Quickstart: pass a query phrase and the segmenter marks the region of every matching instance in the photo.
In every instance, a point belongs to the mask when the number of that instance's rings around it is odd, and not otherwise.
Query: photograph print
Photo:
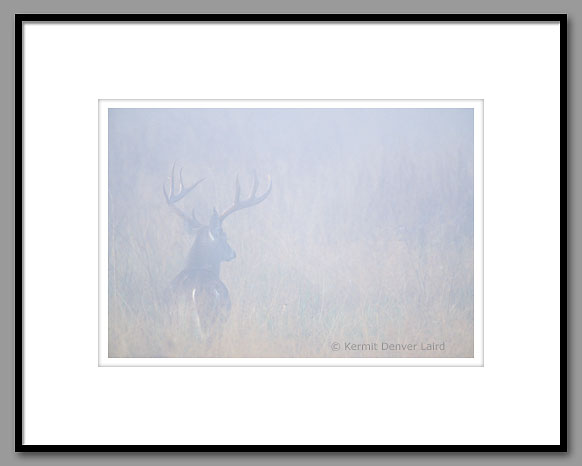
[[[480,107],[464,102],[388,102],[308,102],[292,105],[264,101],[214,102],[101,101],[106,140],[100,156],[107,169],[101,180],[101,200],[106,206],[107,245],[101,265],[107,269],[106,295],[100,311],[107,324],[99,337],[109,360],[155,360],[157,365],[175,358],[216,361],[273,358],[283,361],[318,359],[357,365],[358,361],[374,359],[378,365],[423,360],[446,366],[449,359],[475,359],[482,307],[475,290],[482,286],[476,261],[483,249],[476,239],[476,183],[482,172],[476,149],[476,120]]]

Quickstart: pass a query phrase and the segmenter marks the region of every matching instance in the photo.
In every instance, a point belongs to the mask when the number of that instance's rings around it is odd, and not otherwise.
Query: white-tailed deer
[[[182,168],[179,173],[179,183],[176,190],[175,163],[173,164],[170,180],[170,189],[168,194],[165,184],[163,190],[168,205],[183,219],[188,232],[196,236],[187,258],[185,267],[175,278],[172,283],[173,293],[176,293],[179,300],[185,300],[188,306],[192,308],[192,316],[203,335],[215,335],[219,334],[230,313],[231,302],[227,287],[220,279],[220,266],[221,262],[234,260],[236,254],[229,244],[222,228],[222,222],[231,214],[239,210],[256,205],[265,200],[271,192],[272,182],[262,195],[256,196],[259,181],[254,173],[252,190],[248,198],[240,201],[240,184],[237,176],[235,187],[234,204],[219,215],[215,208],[207,226],[197,220],[194,210],[188,215],[177,207],[176,203],[183,198],[205,179],[201,179],[186,189],[182,179]]]

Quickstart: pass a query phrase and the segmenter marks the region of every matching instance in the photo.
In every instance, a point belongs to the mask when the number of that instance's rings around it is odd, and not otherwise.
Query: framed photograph
[[[566,15],[16,15],[17,78],[16,134],[22,261],[17,272],[22,299],[17,306],[17,451],[566,451],[565,216]]]

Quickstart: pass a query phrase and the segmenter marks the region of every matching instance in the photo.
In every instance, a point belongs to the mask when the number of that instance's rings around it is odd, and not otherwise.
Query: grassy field
[[[155,134],[141,143],[128,143],[136,136],[123,126],[118,134],[119,145],[110,147],[109,213],[109,357],[473,357],[473,225],[472,156],[451,136],[435,148],[405,141],[398,146],[365,148],[355,153],[355,146],[332,147],[333,156],[315,158],[298,142],[279,150],[276,157],[255,147],[252,161],[240,155],[228,163],[228,146],[206,158],[174,150],[152,158],[135,156],[157,152]],[[203,176],[208,178],[182,203],[186,212],[196,205],[197,217],[206,222],[213,206],[223,210],[232,201],[235,175],[240,172],[243,194],[250,184],[249,169],[256,168],[264,187],[269,173],[273,182],[272,194],[263,204],[230,216],[222,225],[238,258],[222,265],[221,278],[231,292],[232,312],[221,337],[208,344],[193,331],[191,310],[168,304],[169,283],[182,268],[193,238],[184,232],[182,221],[168,209],[161,188],[177,153],[188,183]],[[391,351],[345,350],[344,343],[375,343],[417,344],[416,350]],[[444,350],[423,351],[420,344],[445,343]],[[331,348],[336,342],[342,346],[338,352]]]

